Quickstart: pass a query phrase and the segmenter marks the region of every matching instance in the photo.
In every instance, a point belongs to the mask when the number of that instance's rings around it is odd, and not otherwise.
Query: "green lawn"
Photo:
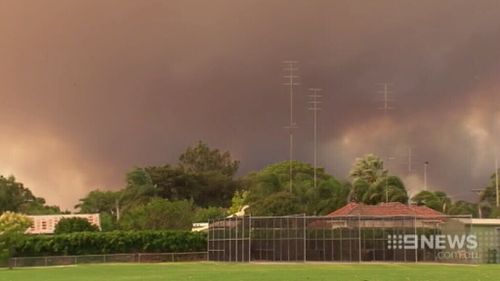
[[[30,281],[34,280],[47,281],[115,281],[136,280],[140,281],[167,280],[191,281],[204,280],[242,281],[249,280],[263,281],[280,280],[336,280],[362,281],[367,280],[395,280],[399,281],[414,280],[432,280],[443,281],[448,280],[452,281],[461,280],[471,281],[480,280],[500,280],[500,265],[463,266],[459,265],[422,265],[400,264],[266,264],[233,264],[211,263],[176,263],[174,264],[118,264],[84,265],[65,267],[27,268],[11,270],[0,269],[0,281]]]

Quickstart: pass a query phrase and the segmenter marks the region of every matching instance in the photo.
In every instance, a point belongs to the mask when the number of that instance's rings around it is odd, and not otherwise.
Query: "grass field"
[[[177,263],[173,264],[118,264],[84,265],[64,267],[26,268],[12,270],[0,269],[0,281],[29,281],[33,280],[50,281],[124,281],[132,280],[143,281],[161,280],[166,281],[170,280],[191,281],[215,281],[219,280],[228,281],[237,281],[254,280],[258,281],[285,280],[295,281],[314,280],[341,280],[356,281],[395,280],[399,281],[412,280],[431,280],[442,281],[447,280],[454,281],[459,280],[474,281],[479,280],[483,281],[487,280],[496,281],[500,280],[500,265],[463,266],[459,265],[420,265],[398,264],[272,264],[233,264],[211,263]]]

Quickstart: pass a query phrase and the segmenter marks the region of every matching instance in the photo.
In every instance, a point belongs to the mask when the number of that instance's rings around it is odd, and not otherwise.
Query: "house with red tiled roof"
[[[445,216],[445,215],[437,211],[432,209],[425,206],[411,205],[407,205],[397,202],[381,203],[377,205],[368,205],[361,203],[351,202],[343,207],[327,215],[331,217],[342,216],[401,216],[416,217],[421,219],[426,218],[433,219]]]
[[[437,211],[425,206],[411,205],[407,205],[397,202],[381,203],[377,205],[368,205],[361,203],[352,202],[326,216],[332,219],[325,219],[314,222],[310,225],[314,227],[339,228],[360,227],[365,228],[392,228],[396,227],[403,228],[437,228],[447,220],[447,216]]]

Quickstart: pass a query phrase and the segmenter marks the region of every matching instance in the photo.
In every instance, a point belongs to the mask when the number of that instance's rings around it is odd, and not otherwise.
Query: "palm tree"
[[[383,167],[384,164],[382,160],[378,157],[372,154],[368,154],[361,158],[356,158],[355,162],[349,174],[353,181],[362,180],[369,184],[373,184],[374,183],[381,178],[385,178],[389,172]]]
[[[443,213],[447,213],[449,208],[452,206],[452,202],[446,193],[439,191],[434,192],[430,191],[422,191],[415,195],[411,200],[418,205],[423,205],[435,210]]]

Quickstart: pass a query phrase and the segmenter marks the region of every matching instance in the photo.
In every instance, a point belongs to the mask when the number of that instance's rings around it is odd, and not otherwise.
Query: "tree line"
[[[242,176],[237,176],[239,162],[233,159],[229,152],[211,148],[203,142],[199,142],[189,147],[180,155],[178,163],[134,168],[126,174],[125,186],[118,191],[94,190],[88,193],[75,207],[80,213],[101,213],[102,230],[155,230],[166,229],[189,230],[193,222],[205,222],[211,219],[222,217],[238,212],[243,206],[249,206],[246,212],[255,215],[289,215],[294,214],[325,215],[351,202],[370,204],[389,202],[411,203],[426,206],[449,215],[471,215],[475,217],[500,217],[500,212],[496,206],[496,192],[493,180],[486,186],[479,202],[454,201],[443,191],[422,191],[410,198],[402,179],[384,167],[384,162],[377,156],[370,154],[356,159],[346,180],[340,180],[329,174],[323,168],[317,168],[317,188],[313,187],[314,169],[312,165],[298,161],[293,161],[293,185],[290,190],[289,162],[278,162]],[[33,195],[30,190],[11,177],[0,177],[0,212],[10,211],[28,214],[51,214],[62,212],[57,206],[47,206],[44,199]]]

